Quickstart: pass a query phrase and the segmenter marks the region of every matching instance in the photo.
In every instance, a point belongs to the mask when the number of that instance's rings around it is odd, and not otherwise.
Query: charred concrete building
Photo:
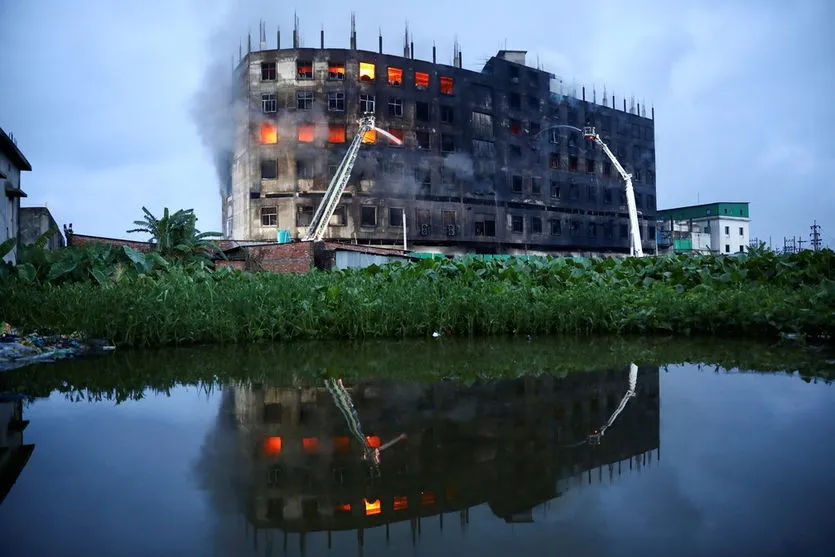
[[[355,30],[351,35],[349,49],[324,48],[324,30],[318,48],[300,48],[297,30],[290,48],[267,49],[263,30],[259,49],[248,48],[237,68],[236,136],[222,195],[224,233],[230,240],[276,240],[283,229],[285,238],[297,238],[303,233],[358,127],[358,116],[373,112],[378,126],[404,142],[401,146],[376,132],[366,134],[348,186],[325,236],[328,240],[401,247],[406,236],[410,249],[451,253],[628,253],[628,220],[623,182],[602,151],[569,126],[593,125],[634,179],[644,250],[654,250],[656,206],[654,116],[646,117],[646,108],[603,93],[599,103],[596,91],[563,91],[555,75],[528,65],[525,51],[502,50],[490,58],[479,72],[463,68],[461,50],[456,46],[452,65],[438,63],[434,46],[431,61],[417,60],[407,33],[401,57],[384,53],[380,36],[378,52],[357,49]]]

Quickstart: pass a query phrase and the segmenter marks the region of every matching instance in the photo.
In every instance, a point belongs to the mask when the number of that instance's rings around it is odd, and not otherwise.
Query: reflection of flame
[[[350,445],[350,439],[346,436],[338,436],[333,438],[333,442],[334,450],[338,452],[343,452],[348,450]]]
[[[367,436],[366,438],[369,446],[372,448],[379,448],[381,445],[381,441],[380,437],[376,436]]]
[[[434,492],[421,492],[421,503],[424,505],[433,505],[436,500]]]
[[[351,505],[349,504],[340,504],[335,506],[337,511],[350,512],[351,510]]]
[[[394,497],[393,506],[395,511],[407,509],[408,507],[408,502],[407,497],[403,496]]]
[[[273,144],[277,143],[278,136],[277,135],[277,129],[275,125],[270,123],[264,122],[266,123],[262,123],[260,130],[260,135],[261,143],[266,144]]]
[[[274,456],[280,454],[282,449],[282,437],[267,437],[264,443],[264,450],[266,454],[270,456]]]
[[[364,501],[365,505],[365,515],[375,515],[381,513],[381,504],[379,498],[373,502],[369,502],[366,498]]]
[[[304,452],[316,452],[318,449],[318,439],[314,437],[307,437],[302,439],[302,444]]]

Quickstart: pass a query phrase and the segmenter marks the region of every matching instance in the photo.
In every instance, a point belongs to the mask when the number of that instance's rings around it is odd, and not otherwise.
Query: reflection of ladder
[[[329,184],[328,188],[309,225],[301,241],[317,241],[322,239],[332,216],[338,204],[347,185],[360,148],[367,132],[375,128],[375,119],[373,115],[366,114],[359,120],[359,128],[346,153]]]
[[[336,406],[345,420],[352,435],[361,445],[366,453],[370,454],[374,451],[369,445],[365,436],[362,431],[361,425],[358,414],[354,406],[349,393],[344,387],[339,380],[330,379],[326,379],[325,382],[326,387],[331,395]]]
[[[629,399],[636,396],[636,391],[638,368],[634,363],[630,364],[629,381],[629,386],[627,391],[618,406],[604,425],[600,429],[589,435],[588,439],[589,445],[599,445],[607,429],[611,427],[617,418],[625,408]]]

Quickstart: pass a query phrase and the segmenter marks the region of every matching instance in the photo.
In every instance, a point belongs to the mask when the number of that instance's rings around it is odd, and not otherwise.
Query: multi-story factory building
[[[291,239],[301,237],[358,127],[357,119],[364,113],[374,113],[378,127],[402,141],[402,146],[376,131],[367,133],[348,186],[328,228],[325,239],[402,247],[405,235],[410,249],[451,253],[623,253],[629,250],[628,221],[623,181],[603,152],[570,127],[594,126],[633,178],[645,251],[654,250],[656,218],[654,120],[645,116],[646,108],[618,105],[604,95],[600,105],[582,95],[566,95],[554,90],[555,75],[526,65],[525,51],[502,50],[488,60],[480,72],[463,69],[461,52],[456,49],[454,66],[431,61],[415,60],[413,44],[405,43],[403,56],[394,56],[378,52],[358,50],[354,32],[348,49],[315,48],[295,48],[249,51],[238,66],[241,106],[230,172],[223,197],[224,235],[235,240],[275,240],[283,229]]]

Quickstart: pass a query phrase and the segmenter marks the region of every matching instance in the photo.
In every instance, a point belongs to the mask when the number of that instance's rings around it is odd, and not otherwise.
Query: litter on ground
[[[8,323],[0,322],[0,371],[6,371],[37,363],[53,362],[59,360],[77,357],[89,354],[95,354],[114,350],[115,346],[99,340],[85,340],[82,334],[76,332],[69,335],[41,335],[35,332],[22,335]]]

